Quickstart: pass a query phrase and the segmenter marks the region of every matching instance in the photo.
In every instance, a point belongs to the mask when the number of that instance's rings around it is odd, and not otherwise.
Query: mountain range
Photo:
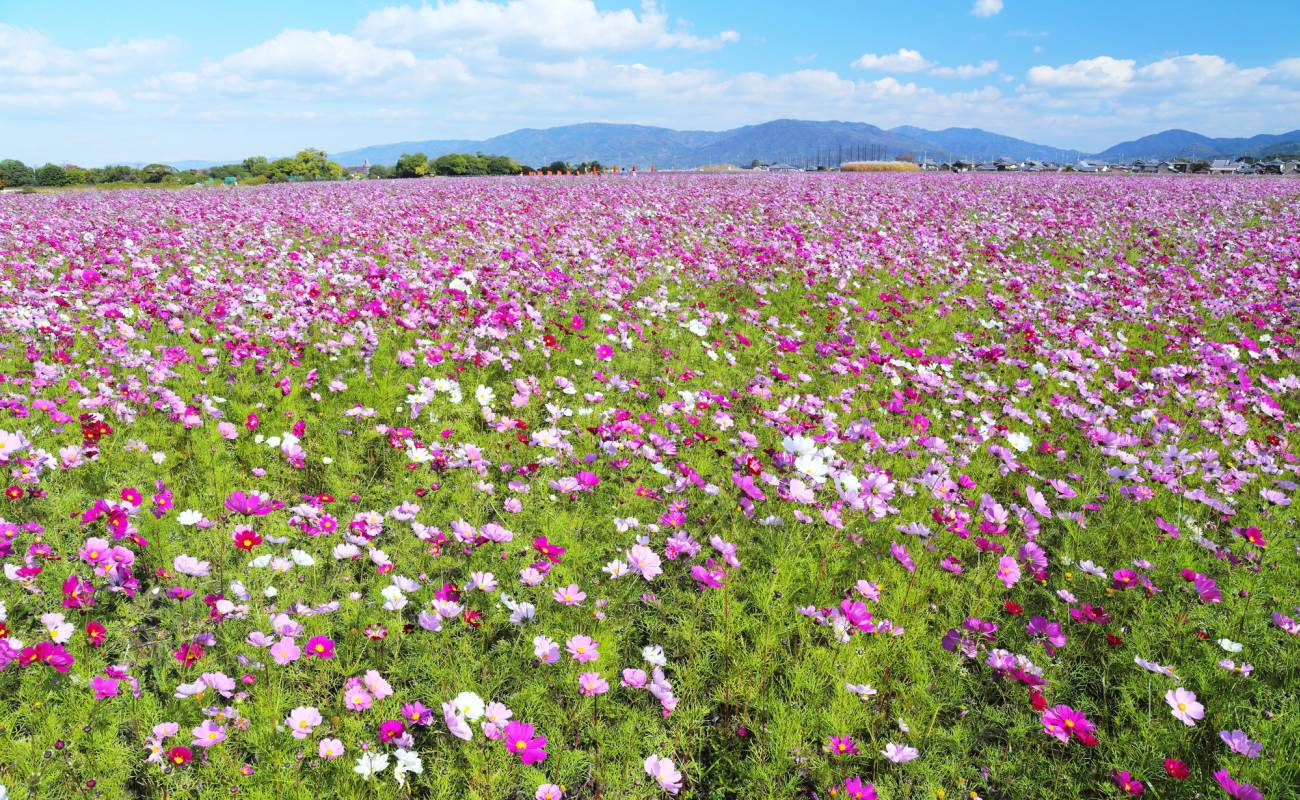
[[[1279,134],[1263,134],[1247,138],[1214,138],[1184,130],[1170,130],[1118,144],[1095,154],[1039,144],[975,128],[931,130],[908,125],[885,129],[867,123],[783,119],[721,131],[680,130],[638,125],[587,123],[544,129],[522,129],[483,140],[439,140],[399,142],[334,153],[330,157],[346,166],[394,163],[402,153],[421,152],[433,157],[455,152],[479,152],[511,156],[522,163],[537,166],[557,161],[575,162],[592,161],[611,164],[685,168],[718,163],[749,164],[753,159],[799,165],[905,154],[937,160],[960,158],[983,161],[1000,158],[1071,162],[1087,157],[1111,162],[1144,158],[1163,160],[1176,157],[1213,158],[1300,152],[1300,130]]]
[[[582,162],[661,168],[684,168],[723,163],[746,165],[755,160],[805,165],[909,154],[919,159],[988,161],[1000,158],[1068,163],[1083,159],[1111,162],[1182,157],[1203,159],[1300,153],[1300,130],[1241,138],[1215,138],[1185,130],[1173,129],[1117,144],[1097,153],[1053,147],[974,128],[926,129],[909,125],[884,129],[868,123],[782,119],[721,131],[681,130],[642,125],[587,123],[543,129],[527,128],[482,140],[454,139],[397,142],[332,153],[329,157],[348,167],[366,163],[391,165],[404,153],[422,152],[433,158],[458,151],[506,155],[530,166],[544,166],[555,161]],[[179,168],[203,168],[227,162],[185,161],[171,164]]]
[[[1212,138],[1188,130],[1173,129],[1130,141],[1119,143],[1096,155],[1098,161],[1116,162],[1142,158],[1165,159],[1180,156],[1199,159],[1228,158],[1242,156],[1262,157],[1280,153],[1300,154],[1300,129],[1280,134],[1261,134],[1248,138]]]
[[[591,161],[612,164],[686,168],[718,163],[747,164],[754,160],[797,164],[830,163],[858,158],[888,157],[909,153],[916,157],[988,159],[1003,157],[1018,159],[1075,160],[1084,153],[1041,145],[972,128],[956,128],[934,131],[908,126],[886,129],[861,122],[779,120],[722,131],[682,131],[661,127],[599,123],[586,123],[546,129],[523,129],[487,139],[410,141],[332,153],[331,158],[346,166],[394,163],[402,153],[421,152],[433,157],[455,152],[478,152],[507,155],[528,165],[544,165],[556,161],[576,162]]]

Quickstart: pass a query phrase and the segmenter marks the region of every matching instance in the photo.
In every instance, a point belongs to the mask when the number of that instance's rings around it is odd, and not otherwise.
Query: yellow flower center
[[[1179,702],[1178,707],[1180,711],[1186,711],[1187,709],[1187,704],[1185,703],[1180,703]]]
[[[526,743],[522,740],[518,740],[514,743],[517,749],[526,749]]]

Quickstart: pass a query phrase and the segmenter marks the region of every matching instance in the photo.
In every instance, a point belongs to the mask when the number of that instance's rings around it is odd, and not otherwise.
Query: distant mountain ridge
[[[689,168],[714,163],[786,162],[798,165],[910,154],[917,158],[1030,158],[1059,160],[1077,153],[974,129],[931,131],[910,127],[887,130],[863,122],[778,120],[721,131],[681,131],[660,127],[603,123],[586,123],[546,129],[523,129],[483,140],[436,140],[379,145],[330,154],[344,166],[357,166],[364,162],[390,164],[405,152],[423,152],[431,158],[453,152],[479,152],[508,155],[525,164],[544,165],[555,161],[578,162],[595,160],[607,164]]]
[[[1277,153],[1300,153],[1300,129],[1280,134],[1262,134],[1247,138],[1213,138],[1182,129],[1171,129],[1134,140],[1119,143],[1096,155],[1097,160],[1114,162],[1144,158],[1161,160],[1180,156],[1185,157],[1207,159],[1246,156],[1262,157]]]
[[[1083,159],[1120,163],[1139,159],[1263,157],[1278,153],[1300,153],[1300,131],[1232,138],[1215,138],[1176,128],[1118,144],[1098,153],[1048,146],[975,128],[931,130],[913,126],[900,126],[889,129],[858,122],[780,119],[721,131],[679,130],[653,126],[605,123],[584,123],[543,129],[525,128],[483,140],[451,139],[397,142],[332,153],[329,157],[350,168],[366,163],[391,165],[404,153],[423,152],[431,158],[455,152],[479,152],[509,156],[529,166],[544,166],[555,161],[575,162],[592,161],[644,168],[687,168],[717,163],[786,162],[797,166],[908,154],[917,159],[991,161],[1000,158],[1068,163]],[[224,162],[172,162],[176,167],[211,166]]]

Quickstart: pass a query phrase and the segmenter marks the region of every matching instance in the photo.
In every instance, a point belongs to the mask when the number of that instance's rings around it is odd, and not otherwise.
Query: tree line
[[[35,169],[16,159],[0,160],[0,188],[37,186],[46,187],[111,184],[139,184],[186,185],[211,179],[235,178],[242,183],[336,180],[345,177],[345,168],[329,159],[324,151],[310,148],[302,151],[292,158],[269,159],[262,156],[254,156],[237,163],[202,169],[179,170],[169,165],[155,163],[141,167],[115,165],[93,168],[48,163]]]
[[[238,162],[201,169],[178,170],[170,165],[155,163],[140,167],[117,165],[94,168],[49,163],[34,168],[16,159],[0,160],[0,187],[55,187],[112,184],[150,184],[179,186],[212,180],[223,181],[230,178],[241,184],[336,180],[344,178],[348,172],[322,150],[309,148],[290,158],[269,159],[263,156],[253,156]],[[494,176],[517,175],[539,171],[562,173],[600,172],[603,166],[597,161],[574,163],[559,161],[534,169],[504,155],[454,153],[432,158],[423,153],[405,153],[392,165],[371,165],[363,177],[375,179],[438,176]]]

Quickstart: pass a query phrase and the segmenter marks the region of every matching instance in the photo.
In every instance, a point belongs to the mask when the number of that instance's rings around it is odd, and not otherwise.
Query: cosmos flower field
[[[0,197],[0,785],[9,798],[701,798],[1290,798],[1300,793],[1300,569],[1296,515],[1300,393],[1300,181],[908,175],[662,176],[637,178],[430,180]]]

